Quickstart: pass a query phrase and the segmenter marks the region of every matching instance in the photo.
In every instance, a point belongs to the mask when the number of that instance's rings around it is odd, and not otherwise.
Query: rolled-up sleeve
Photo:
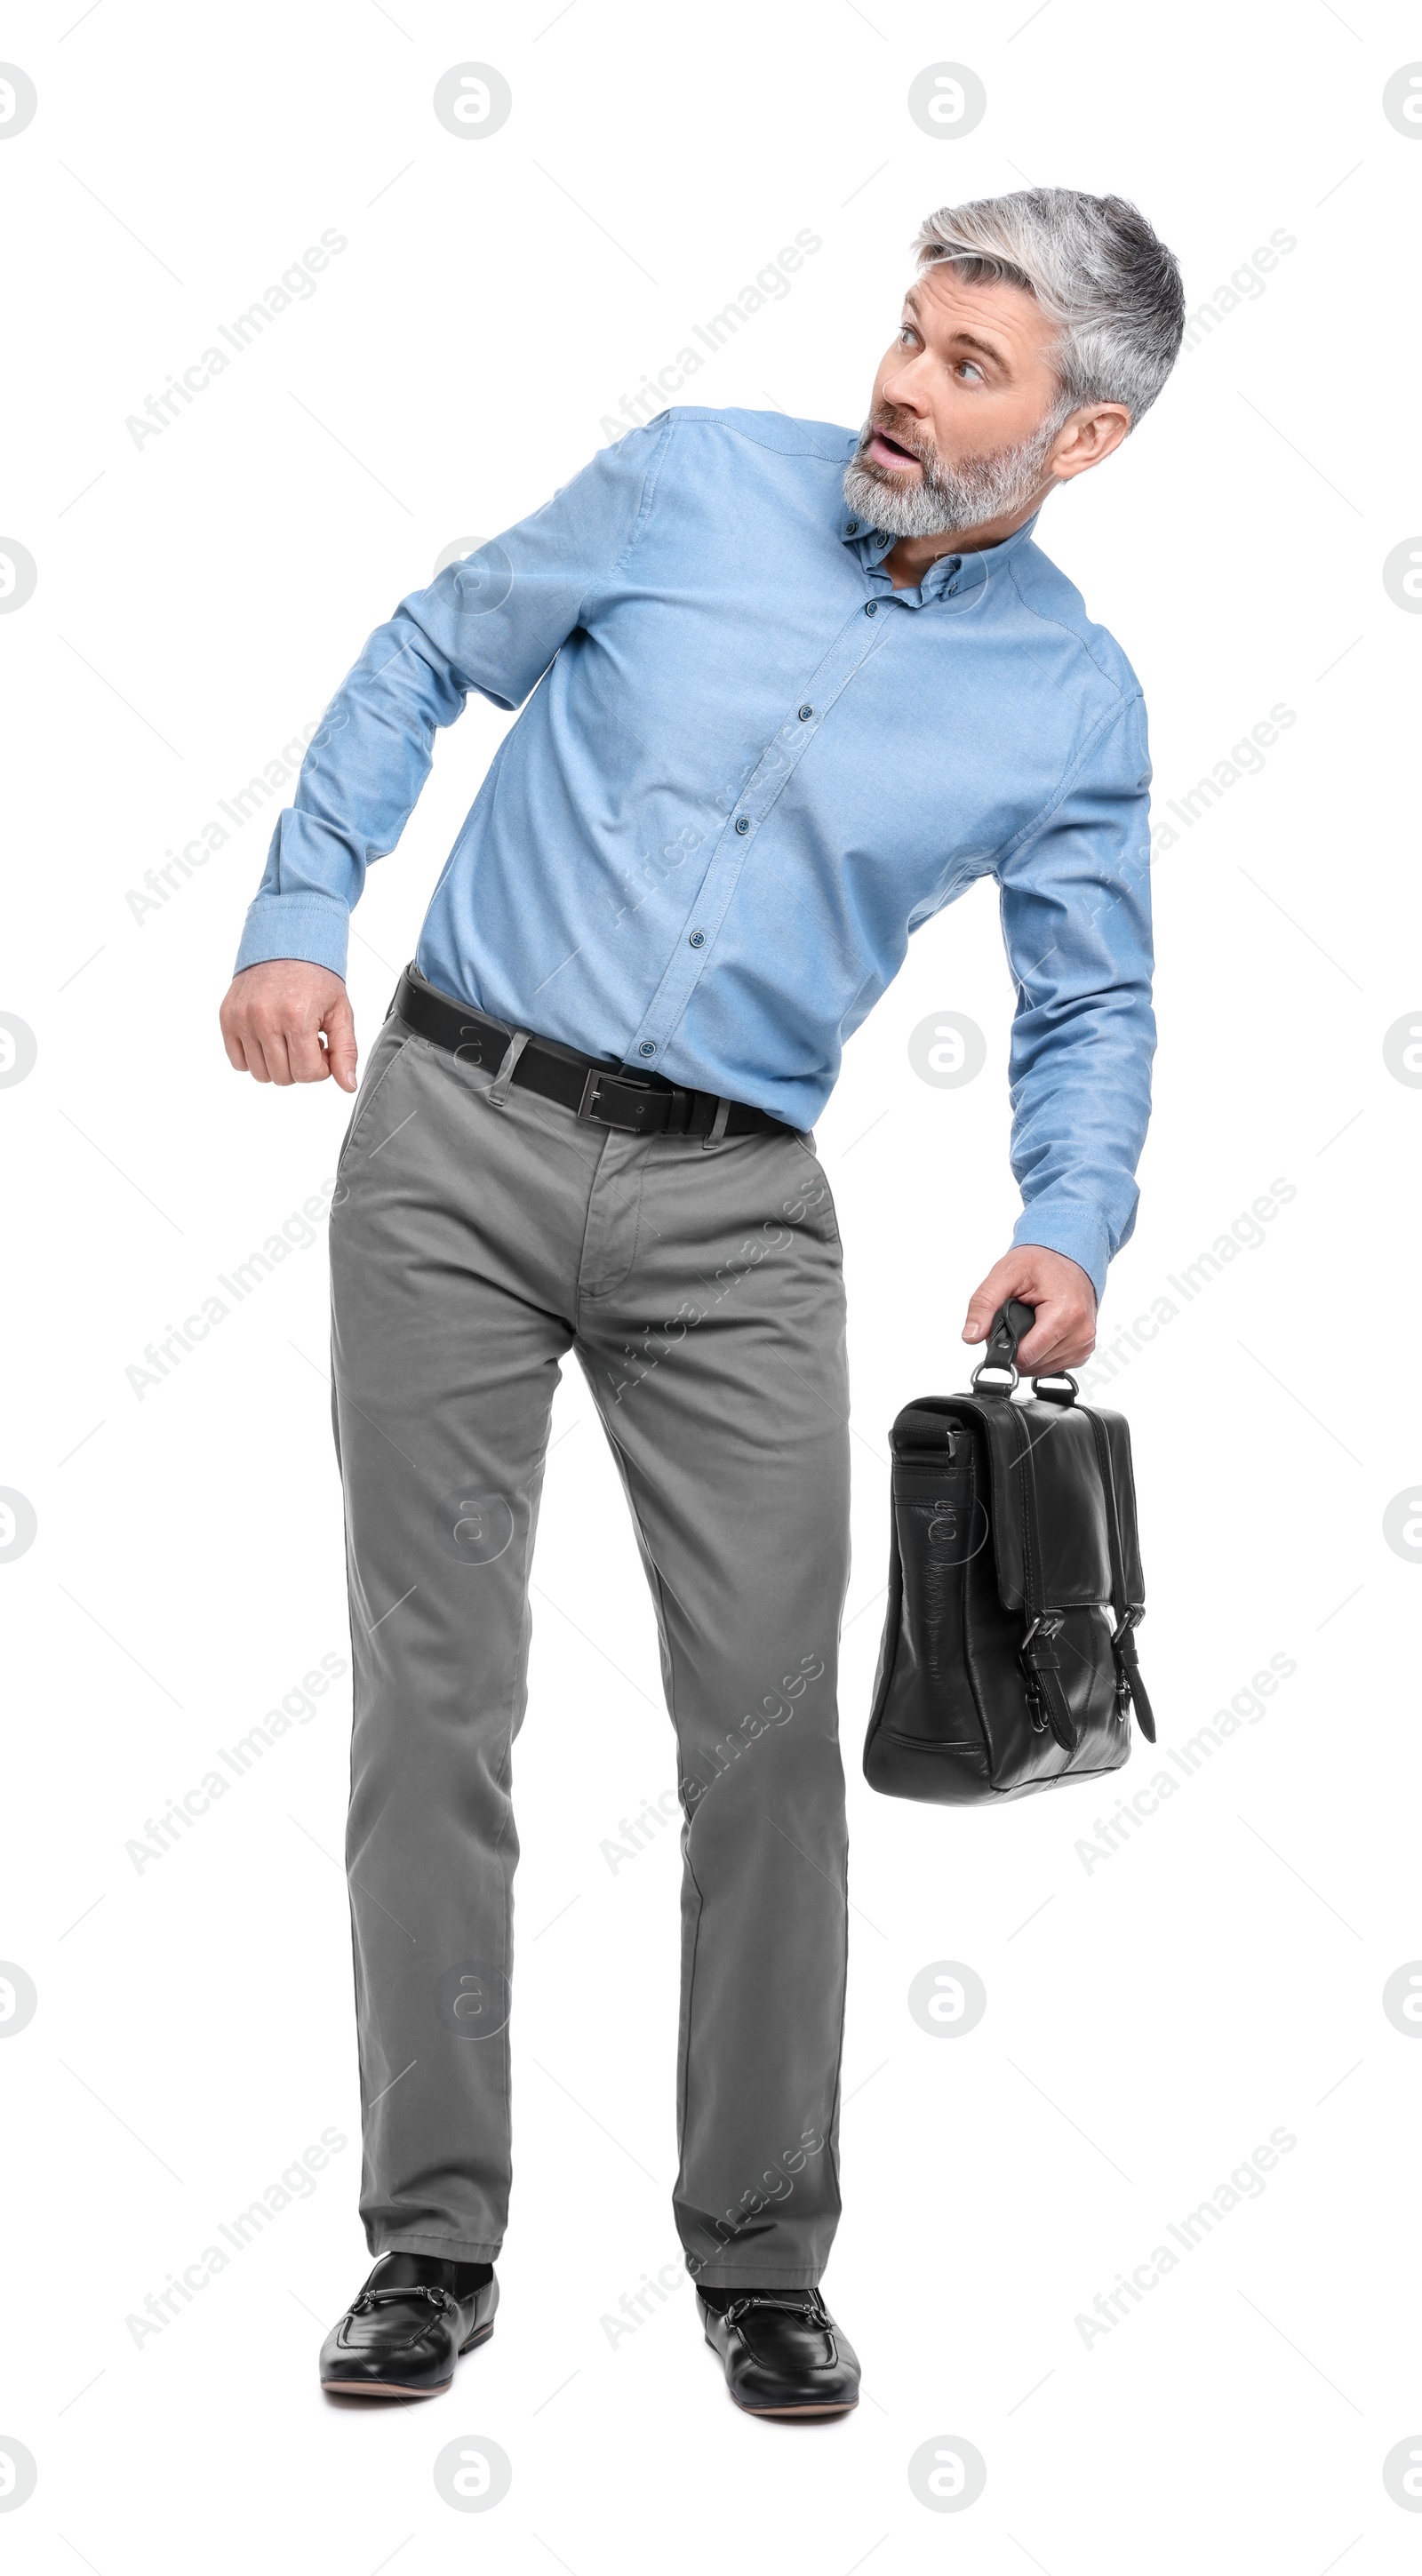
[[[583,602],[634,544],[650,502],[670,415],[601,452],[547,504],[410,595],[374,634],[331,702],[305,754],[293,802],[278,819],[259,892],[248,910],[236,970],[276,958],[303,959],[345,973],[349,917],[372,862],[394,850],[429,773],[436,729],[456,720],[473,690],[510,712],[524,702],[580,620]]]
[[[1152,951],[1149,867],[1149,763],[1144,706],[1137,692],[1106,717],[1086,745],[1051,816],[998,864],[1003,935],[1018,997],[1010,1047],[1011,1162],[1024,1202],[1012,1241],[1040,1245],[1072,1258],[1089,1274],[1100,1299],[1109,1261],[1133,1231],[1138,1198],[1135,1174],[1148,1123],[1155,1024],[1151,1003]]]

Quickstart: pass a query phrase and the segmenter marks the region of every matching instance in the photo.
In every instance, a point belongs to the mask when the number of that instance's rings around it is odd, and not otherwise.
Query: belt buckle
[[[610,1112],[602,1115],[598,1093],[604,1081],[614,1082],[649,1102],[661,1093],[662,1086],[651,1083],[634,1071],[618,1065],[593,1063],[589,1068],[575,1115],[580,1119],[595,1120],[630,1134],[661,1133],[665,1130],[649,1127],[639,1116],[617,1118]],[[672,1100],[689,1104],[694,1095],[672,1089]]]

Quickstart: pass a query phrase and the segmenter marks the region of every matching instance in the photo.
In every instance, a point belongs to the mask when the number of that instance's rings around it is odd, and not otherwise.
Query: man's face
[[[967,531],[1006,516],[1025,515],[1053,479],[1050,461],[1061,431],[1061,387],[1052,359],[1059,331],[1028,290],[1003,282],[963,283],[951,262],[924,270],[905,297],[900,330],[878,369],[868,420],[846,479],[846,496],[872,523],[897,536],[926,536]]]

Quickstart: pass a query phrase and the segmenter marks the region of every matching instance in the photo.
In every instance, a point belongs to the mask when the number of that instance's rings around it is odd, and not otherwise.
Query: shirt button
[[[742,816],[736,820],[735,829],[738,835],[745,835],[751,828],[749,818]]]
[[[813,715],[814,711],[812,706],[807,703],[800,706],[798,713],[800,722],[809,721]]]
[[[847,533],[851,535],[857,533],[857,520],[851,519],[846,522]]]
[[[878,602],[874,600],[870,600],[865,605],[865,615],[872,617],[877,613]]]
[[[700,949],[705,943],[705,932],[698,929],[692,932],[689,936],[688,944],[694,949]]]
[[[638,1052],[644,1058],[653,1056],[657,1052],[655,1042],[645,1041],[640,1044]]]

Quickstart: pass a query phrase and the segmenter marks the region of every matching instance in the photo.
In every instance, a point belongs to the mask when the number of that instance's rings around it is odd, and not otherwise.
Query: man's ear
[[[1129,411],[1119,403],[1085,406],[1068,417],[1052,453],[1050,470],[1057,480],[1067,481],[1103,461],[1122,444],[1132,425]]]

